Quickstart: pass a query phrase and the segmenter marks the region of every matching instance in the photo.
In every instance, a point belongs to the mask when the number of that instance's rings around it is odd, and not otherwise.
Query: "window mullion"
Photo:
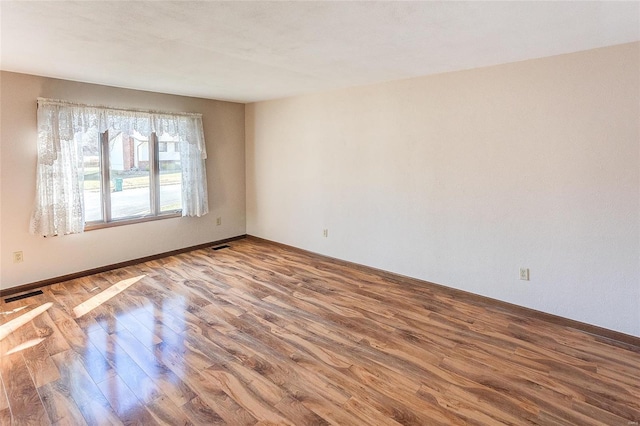
[[[103,220],[105,222],[111,222],[111,195],[110,174],[109,151],[109,135],[107,130],[106,132],[100,134],[101,150],[101,161],[100,165],[101,169],[101,184],[102,198]]]
[[[151,141],[150,146],[150,186],[151,208],[151,214],[155,216],[159,215],[160,205],[160,188],[159,165],[159,147],[158,138],[155,132],[150,135],[149,140]]]

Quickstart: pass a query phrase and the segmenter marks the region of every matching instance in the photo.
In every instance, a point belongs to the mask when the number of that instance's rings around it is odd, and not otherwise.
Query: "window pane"
[[[121,133],[109,134],[109,158],[110,168],[109,173],[111,188],[111,215],[113,220],[147,215],[151,213],[150,206],[149,139],[137,133],[131,134]]]
[[[181,209],[181,178],[180,148],[179,142],[175,141],[165,134],[160,137],[159,147],[165,147],[165,151],[159,150],[160,199],[160,212],[164,213]]]
[[[103,221],[102,211],[101,190],[100,161],[100,136],[97,128],[93,127],[84,132],[76,133],[75,137],[81,146],[83,163],[82,170],[84,177],[83,187],[85,222]]]

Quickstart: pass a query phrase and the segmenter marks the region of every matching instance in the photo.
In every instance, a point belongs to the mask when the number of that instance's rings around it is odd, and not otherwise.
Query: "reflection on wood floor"
[[[457,300],[441,288],[354,267],[250,238],[230,243],[231,247],[220,251],[204,249],[43,288],[44,295],[0,305],[2,314],[0,424],[92,424],[220,424],[239,425],[294,424],[387,425],[514,424],[631,425],[640,423],[640,350],[536,319],[519,317],[491,306]]]

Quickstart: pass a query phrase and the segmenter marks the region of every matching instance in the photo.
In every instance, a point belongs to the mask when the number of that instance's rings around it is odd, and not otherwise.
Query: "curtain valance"
[[[165,134],[176,137],[185,142],[196,145],[195,149],[200,153],[202,159],[207,159],[202,123],[202,115],[195,113],[173,113],[147,110],[114,108],[73,103],[65,101],[42,98],[38,98],[38,132],[40,136],[52,139],[43,141],[53,150],[42,159],[50,164],[55,159],[60,148],[59,140],[71,140],[77,132],[85,132],[91,128],[95,128],[100,134],[106,131],[127,132],[136,131],[143,135],[148,136],[154,132],[159,136]]]

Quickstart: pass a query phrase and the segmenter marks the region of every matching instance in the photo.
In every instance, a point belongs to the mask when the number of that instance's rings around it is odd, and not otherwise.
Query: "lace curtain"
[[[135,131],[147,137],[154,132],[158,135],[166,133],[174,137],[179,136],[182,174],[182,216],[201,216],[208,213],[208,205],[205,162],[206,152],[201,114],[176,114],[145,111],[134,111],[76,104],[40,98],[38,102],[37,122],[38,132],[38,144],[36,203],[31,222],[31,232],[38,235],[51,236],[83,232],[85,222],[83,200],[83,151],[80,136],[90,131],[95,134],[107,131]]]

